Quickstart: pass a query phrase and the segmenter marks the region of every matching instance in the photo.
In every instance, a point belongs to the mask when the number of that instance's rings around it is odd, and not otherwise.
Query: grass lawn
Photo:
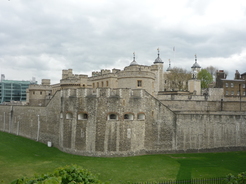
[[[53,147],[47,147],[47,145],[14,135],[3,132],[0,132],[0,183],[9,183],[15,179],[24,176],[32,176],[35,174],[42,174],[51,172],[58,167],[72,164],[76,164],[90,171],[95,174],[100,174],[98,178],[103,181],[107,181],[113,184],[131,182],[154,181],[158,181],[178,179],[203,178],[223,177],[229,173],[236,174],[240,172],[246,171],[246,151],[239,152],[217,153],[180,154],[152,155],[116,158],[88,157],[72,155],[64,153]]]

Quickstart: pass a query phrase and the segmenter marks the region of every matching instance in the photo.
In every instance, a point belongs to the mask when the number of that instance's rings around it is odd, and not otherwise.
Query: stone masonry
[[[199,111],[174,111],[169,108],[173,104],[164,105],[167,101],[160,101],[143,89],[125,89],[99,88],[95,89],[89,88],[78,88],[76,89],[66,89],[58,90],[53,96],[49,103],[45,107],[33,106],[12,106],[0,105],[0,130],[32,139],[47,144],[48,140],[54,146],[65,152],[74,154],[92,156],[128,156],[145,154],[168,153],[216,151],[241,150],[246,149],[246,115],[245,111]],[[237,106],[239,102],[230,102]]]

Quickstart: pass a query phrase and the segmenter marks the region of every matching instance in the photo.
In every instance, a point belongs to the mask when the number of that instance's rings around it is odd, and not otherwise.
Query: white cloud
[[[161,51],[161,57],[167,67],[169,57],[173,66],[190,68],[194,61],[194,54],[198,55],[198,60],[202,66],[216,65],[219,69],[226,69],[233,74],[235,69],[245,73],[246,23],[246,1],[242,0],[227,1],[217,0],[200,1],[196,0],[177,0],[169,1],[165,0],[123,1],[95,0],[87,1],[69,0],[71,1],[57,0],[44,1],[38,0],[8,0],[0,2],[0,66],[0,72],[5,74],[7,79],[31,79],[34,75],[40,83],[42,78],[51,78],[52,83],[58,82],[61,77],[61,70],[71,68],[76,72],[89,74],[93,70],[118,68],[122,69],[132,61],[132,53],[136,52],[137,62],[141,64],[152,64],[157,55],[156,49],[159,47]],[[175,58],[172,49],[174,45],[176,47]]]

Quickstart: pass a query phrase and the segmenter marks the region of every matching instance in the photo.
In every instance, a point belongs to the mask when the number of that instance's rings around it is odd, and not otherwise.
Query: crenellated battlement
[[[116,78],[119,76],[115,73],[108,73],[106,74],[98,75],[94,75],[91,77],[88,78],[91,80],[100,80],[108,78]]]
[[[103,69],[100,71],[96,71],[92,72],[92,77],[103,76],[104,75],[111,74],[115,74],[120,71],[122,70],[118,69],[112,69],[112,73],[111,70],[107,69]]]
[[[73,70],[71,69],[67,69],[69,70],[62,70],[62,77],[61,81],[65,79],[78,79],[76,80],[83,79],[87,79],[88,77],[88,75],[80,74],[73,74]]]
[[[35,84],[31,84],[31,86],[30,84],[28,89],[30,90],[28,91],[33,90],[52,90],[51,86],[49,85],[43,85]]]
[[[148,78],[155,79],[155,74],[153,72],[149,71],[138,70],[134,71],[130,71],[126,70],[127,71],[123,71],[118,74],[118,78],[120,79],[121,78]]]
[[[85,97],[93,97],[97,98],[101,97],[108,98],[116,97],[119,98],[123,98],[123,96],[127,96],[130,98],[143,98],[144,94],[145,94],[145,90],[141,89],[137,89],[123,88],[125,89],[119,88],[115,89],[111,88],[98,88],[94,89],[90,88],[80,88],[76,89],[65,89],[61,90],[61,97],[66,98],[72,97],[76,98]]]

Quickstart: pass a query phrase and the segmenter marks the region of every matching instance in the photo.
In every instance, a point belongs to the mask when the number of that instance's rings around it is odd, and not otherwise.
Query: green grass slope
[[[107,181],[113,184],[130,182],[153,181],[158,181],[180,179],[200,178],[223,177],[229,173],[236,174],[240,172],[246,171],[246,152],[213,153],[185,154],[150,155],[130,157],[113,158],[93,157],[89,157],[73,155],[62,152],[56,148],[52,147],[47,147],[47,145],[18,136],[0,131],[0,183],[9,183],[15,179],[25,176],[29,177],[35,174],[42,174],[51,172],[58,167],[67,165],[76,164],[90,171],[95,174],[100,174],[98,178],[102,181]]]

